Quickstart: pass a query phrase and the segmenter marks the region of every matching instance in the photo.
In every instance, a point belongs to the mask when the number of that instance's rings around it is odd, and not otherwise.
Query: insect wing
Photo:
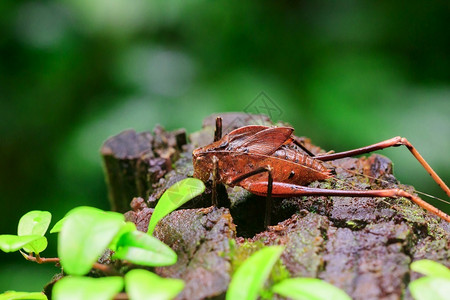
[[[266,126],[256,125],[249,125],[251,126],[246,126],[238,128],[234,130],[227,134],[227,141],[230,148],[234,148],[239,147],[244,143],[246,139],[254,135],[259,132],[267,129],[271,127]]]
[[[268,128],[258,132],[248,137],[238,146],[234,148],[235,151],[252,153],[256,154],[269,155],[273,153],[282,145],[289,139],[293,131],[293,129],[289,127],[277,127],[273,128]]]

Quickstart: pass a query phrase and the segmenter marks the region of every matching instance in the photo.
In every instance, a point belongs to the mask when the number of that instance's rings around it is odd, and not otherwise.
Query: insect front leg
[[[403,190],[399,189],[369,190],[338,190],[328,189],[312,188],[291,184],[279,182],[274,182],[272,189],[272,196],[277,197],[308,196],[308,195],[323,196],[337,196],[360,197],[389,197],[391,198],[404,197],[409,199],[421,207],[434,214],[446,221],[450,223],[450,216],[428,203],[418,197],[411,194]],[[264,182],[251,182],[246,188],[251,192],[257,195],[264,195],[264,194],[268,187],[268,183]]]

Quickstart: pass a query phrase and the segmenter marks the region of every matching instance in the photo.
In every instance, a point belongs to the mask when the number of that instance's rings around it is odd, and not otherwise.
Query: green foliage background
[[[399,135],[407,136],[448,184],[450,178],[448,150],[450,146],[450,34],[449,4],[444,1],[375,2],[371,1],[308,2],[276,1],[219,1],[64,0],[31,1],[1,0],[0,9],[0,233],[15,233],[19,217],[31,209],[52,210],[55,221],[76,205],[87,205],[109,209],[99,153],[103,140],[125,129],[150,130],[158,123],[169,129],[184,127],[190,132],[199,129],[203,118],[213,112],[242,111],[263,91],[280,109],[272,118],[291,122],[298,135],[305,135],[326,149],[345,150]],[[39,290],[57,269],[24,262],[20,255],[0,253],[0,289]],[[383,151],[395,162],[395,173],[403,182],[415,185],[417,189],[446,198],[406,150],[401,148]],[[57,253],[47,250],[43,255],[51,256]],[[49,244],[56,246],[54,238]]]

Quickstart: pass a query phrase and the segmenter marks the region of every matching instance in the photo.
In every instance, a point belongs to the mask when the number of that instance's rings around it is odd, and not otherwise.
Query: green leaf
[[[172,299],[184,289],[184,283],[181,279],[162,278],[155,274],[145,270],[139,269],[135,269],[128,272],[125,276],[125,281],[126,291],[130,299],[137,300],[147,300],[145,299],[159,300]]]
[[[177,260],[177,254],[169,247],[156,238],[145,233],[136,230],[134,231],[123,234],[117,243],[117,250],[113,256],[114,259],[123,259],[133,263],[148,266],[166,266],[174,264]]]
[[[56,233],[60,232],[63,224],[67,217],[67,215],[61,219],[54,225],[50,231],[50,233]]]
[[[44,238],[38,235],[28,235],[24,236],[10,235],[0,235],[0,249],[5,252],[12,252],[20,250],[22,247],[32,242],[42,238]]]
[[[441,277],[450,279],[450,269],[449,269],[445,266],[441,264],[431,260],[424,259],[417,261],[413,262],[410,266],[411,270],[429,276],[437,277]]]
[[[46,300],[48,299],[45,294],[44,294],[40,292],[21,292],[11,291],[7,291],[4,293],[0,294],[0,300],[23,300],[27,299],[38,300]]]
[[[76,277],[68,276],[70,277],[65,277],[55,283],[52,293],[52,298],[56,300],[82,300],[87,299],[106,300],[110,300],[117,294],[122,291],[124,282],[122,277],[104,277],[100,278],[82,277]]]
[[[205,185],[201,180],[194,178],[187,178],[180,181],[171,186],[161,197],[159,200],[151,217],[147,234],[152,235],[154,230],[156,226],[159,221],[170,213],[175,210],[182,205],[193,198],[203,193],[205,189]]]
[[[27,252],[39,253],[43,251],[47,248],[48,242],[46,237],[44,236],[40,236],[39,238],[34,241],[27,244],[22,248]]]
[[[415,280],[409,284],[409,288],[414,299],[417,300],[448,300],[450,293],[450,279],[439,277],[435,277],[427,276]]]
[[[226,299],[239,299],[252,300],[257,298],[260,291],[268,277],[276,261],[277,261],[285,248],[281,246],[271,246],[261,249],[253,254],[237,269],[232,278],[226,295]]]
[[[110,249],[113,251],[116,251],[117,249],[117,244],[121,237],[125,234],[136,230],[136,225],[132,222],[126,222],[125,224],[115,236],[114,238],[108,247]]]
[[[31,211],[22,216],[19,221],[18,228],[18,236],[35,235],[44,236],[47,230],[51,220],[51,213],[47,211],[42,211],[34,210],[36,211]],[[32,252],[39,253],[45,250],[47,246],[47,239],[40,239],[30,243],[28,247],[23,247],[26,252]]]
[[[272,287],[272,291],[284,297],[295,299],[308,300],[326,300],[330,299],[337,300],[351,300],[351,298],[342,290],[322,280],[315,278],[290,278],[282,281],[276,284]]]
[[[63,223],[59,236],[58,243],[58,255],[65,272],[72,275],[83,275],[89,272],[92,266],[110,243],[114,237],[125,224],[123,215],[115,212],[105,212],[99,209],[91,207],[77,207],[68,213],[67,218]]]
[[[31,235],[37,235],[44,236],[46,232],[51,220],[51,216],[50,212],[46,211],[40,211],[34,210],[36,211],[31,211],[22,216],[19,221],[18,228],[18,236]]]

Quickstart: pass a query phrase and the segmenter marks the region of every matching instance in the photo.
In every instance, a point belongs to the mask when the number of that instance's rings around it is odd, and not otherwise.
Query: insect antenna
[[[222,119],[219,115],[216,119],[216,125],[214,135],[214,143],[222,138]]]

